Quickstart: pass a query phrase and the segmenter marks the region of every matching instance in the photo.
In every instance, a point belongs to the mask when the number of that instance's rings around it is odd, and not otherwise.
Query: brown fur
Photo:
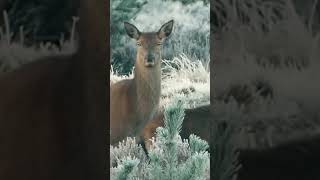
[[[209,129],[210,125],[210,122],[211,118],[209,114],[210,110],[209,106],[203,106],[193,109],[186,109],[185,112],[185,117],[182,126],[182,130],[180,134],[183,139],[187,139],[188,138],[190,134],[195,134],[199,136],[203,139],[209,139],[210,133]],[[164,126],[164,115],[162,111],[161,111],[150,122],[146,124],[146,125],[140,134],[141,138],[144,142],[146,149],[149,149],[151,143],[150,139],[155,136],[156,128],[162,126]]]
[[[157,112],[159,104],[161,91],[161,57],[159,44],[162,40],[158,33],[141,33],[136,29],[135,34],[128,34],[140,44],[138,47],[135,63],[134,78],[129,80],[124,80],[111,85],[110,92],[110,118],[111,140],[111,144],[117,143],[126,137],[129,136],[135,137],[141,130],[144,126],[154,115]],[[152,67],[146,67],[147,60],[146,59],[149,52],[154,56],[153,64],[154,63]],[[130,28],[136,28],[132,24]]]
[[[57,56],[44,58],[23,66],[19,69],[0,75],[0,180],[42,180],[46,179],[59,180],[68,180],[75,179],[80,180],[105,179],[104,168],[105,153],[104,148],[105,143],[106,95],[105,71],[104,66],[108,56],[106,51],[108,47],[106,42],[108,30],[107,11],[107,1],[99,0],[81,0],[80,31],[80,44],[78,52],[70,56]]]

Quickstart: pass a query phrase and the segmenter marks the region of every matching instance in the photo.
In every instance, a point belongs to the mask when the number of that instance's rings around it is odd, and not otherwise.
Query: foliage
[[[9,13],[9,17],[11,21],[10,25],[13,33],[18,34],[21,26],[23,26],[26,38],[32,39],[34,40],[43,38],[48,40],[49,39],[55,40],[59,39],[62,33],[68,32],[71,27],[72,20],[72,16],[76,16],[77,6],[74,0],[38,0],[28,1],[16,0],[14,1],[10,1]]]
[[[205,179],[209,178],[208,170],[209,166],[209,154],[207,150],[209,147],[207,142],[194,135],[190,135],[189,140],[181,140],[179,133],[181,129],[184,116],[183,104],[181,100],[175,99],[172,103],[165,107],[165,123],[164,127],[159,127],[157,130],[156,137],[152,139],[152,144],[149,151],[149,158],[142,157],[139,155],[142,151],[142,147],[131,143],[126,143],[127,146],[120,145],[114,149],[111,145],[111,158],[115,160],[113,151],[120,152],[127,155],[122,156],[121,159],[117,161],[117,164],[112,166],[111,171],[112,177],[128,177],[128,179],[139,179],[170,180],[175,179],[180,180]],[[127,141],[135,143],[132,139],[128,139]],[[138,162],[137,157],[142,158]],[[135,154],[129,152],[137,152]],[[130,174],[127,170],[131,170]]]
[[[74,53],[75,50],[74,37],[70,37],[70,39],[62,40],[60,42],[61,50],[56,46],[52,44],[48,43],[44,44],[42,42],[38,48],[32,46],[27,48],[24,43],[24,35],[20,33],[20,42],[12,42],[12,33],[8,16],[5,16],[5,27],[6,31],[0,31],[0,72],[6,72],[11,71],[19,67],[24,64],[29,63],[35,60],[41,59],[43,57],[53,55],[66,55]],[[75,32],[75,23],[71,30]]]
[[[120,164],[117,168],[114,176],[111,176],[111,179],[120,180],[125,180],[129,179],[130,175],[130,174],[134,168],[138,165],[139,161],[140,160],[128,158],[123,160],[122,159],[121,166]]]
[[[211,2],[208,0],[172,0],[175,1],[179,1],[184,4],[191,4],[199,1],[203,1],[206,5],[207,4]]]

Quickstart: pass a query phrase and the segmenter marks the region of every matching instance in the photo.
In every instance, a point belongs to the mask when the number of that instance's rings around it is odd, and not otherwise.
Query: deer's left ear
[[[135,26],[127,22],[124,22],[124,26],[127,33],[129,37],[130,37],[137,40],[139,39],[141,33],[140,32]]]
[[[171,34],[173,27],[173,22],[175,21],[171,20],[170,21],[166,23],[163,25],[162,26],[159,30],[158,33],[159,38],[162,39],[167,37]]]

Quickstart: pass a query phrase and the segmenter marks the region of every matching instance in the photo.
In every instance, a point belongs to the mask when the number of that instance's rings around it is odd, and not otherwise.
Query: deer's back
[[[35,180],[42,179],[56,179],[67,170],[72,170],[66,167],[69,162],[67,158],[71,153],[72,146],[76,147],[78,144],[72,141],[73,132],[67,132],[66,129],[76,129],[78,124],[71,122],[76,120],[75,107],[69,107],[76,104],[76,93],[71,87],[76,85],[69,82],[74,77],[71,73],[73,58],[69,57],[51,57],[49,58],[28,64],[12,72],[3,74],[0,78],[0,159],[0,179],[12,180],[21,179],[31,179]]]
[[[185,112],[185,117],[183,121],[182,128],[182,130],[180,134],[183,139],[187,139],[188,138],[190,134],[195,134],[199,136],[204,139],[209,140],[210,132],[210,128],[209,130],[211,118],[210,113],[209,106],[203,106],[193,109],[186,109]],[[159,126],[164,126],[164,113],[165,112],[161,111],[149,122],[146,125],[140,134],[141,138],[142,138],[147,149],[148,149],[151,144],[150,138],[155,137],[156,128],[161,127]]]

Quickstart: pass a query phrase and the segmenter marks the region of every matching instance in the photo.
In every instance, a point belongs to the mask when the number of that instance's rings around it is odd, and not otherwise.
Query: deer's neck
[[[137,99],[137,107],[141,110],[139,111],[144,111],[149,112],[157,108],[160,100],[161,90],[161,69],[160,64],[156,65],[155,66],[151,68],[147,68],[143,65],[137,63],[137,60],[135,66],[133,85],[134,83],[134,89]]]

